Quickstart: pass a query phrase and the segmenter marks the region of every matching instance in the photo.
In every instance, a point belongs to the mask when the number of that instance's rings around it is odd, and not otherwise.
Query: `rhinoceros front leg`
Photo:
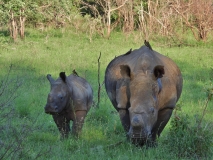
[[[159,137],[162,131],[168,122],[172,114],[173,110],[172,106],[171,108],[166,108],[162,110],[160,110],[158,114],[158,118],[157,122],[154,127],[152,131],[152,140],[155,142],[157,136]]]
[[[129,131],[130,126],[130,122],[129,111],[124,109],[119,109],[119,114],[122,125],[126,133]]]
[[[70,131],[70,120],[67,120],[64,115],[53,115],[53,118],[57,126],[57,127],[59,130],[61,134],[62,138],[67,138]]]
[[[84,124],[84,120],[87,114],[87,111],[75,111],[75,117],[73,121],[72,132],[73,135],[78,136],[79,136],[82,130],[83,124]]]
[[[122,79],[118,81],[116,85],[116,97],[117,107],[119,114],[122,125],[125,131],[128,132],[130,127],[130,120],[128,108],[130,107],[129,100],[129,86],[128,88],[129,83],[129,79]]]

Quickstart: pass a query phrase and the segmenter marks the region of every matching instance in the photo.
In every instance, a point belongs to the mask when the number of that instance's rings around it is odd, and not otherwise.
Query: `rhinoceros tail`
[[[147,46],[151,51],[152,49],[152,48],[149,42],[145,40],[144,42],[145,46]]]
[[[65,72],[60,72],[59,76],[60,76],[62,80],[66,83],[66,77]]]
[[[79,77],[76,71],[75,70],[75,69],[72,71],[74,75]]]

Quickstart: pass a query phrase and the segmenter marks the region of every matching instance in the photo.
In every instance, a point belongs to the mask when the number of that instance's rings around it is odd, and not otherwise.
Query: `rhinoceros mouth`
[[[151,142],[152,140],[151,141],[151,136],[147,136],[140,133],[130,133],[132,134],[128,134],[127,136],[130,142],[134,144],[139,146],[143,146],[143,145]]]
[[[53,105],[46,104],[46,106],[44,108],[46,114],[56,115],[60,113],[60,111],[57,106]]]
[[[65,113],[66,111],[63,110],[59,112],[57,111],[51,111],[45,110],[46,115],[47,114],[54,115],[60,115]]]
[[[45,111],[46,114],[54,115],[58,115],[60,113],[56,112]]]
[[[130,138],[129,136],[129,141],[133,144],[137,146],[141,146],[149,144],[152,142],[151,138],[142,136],[131,136]]]
[[[142,141],[146,141],[148,138],[149,137],[139,134],[131,134],[130,136],[129,134],[129,139],[132,140]]]
[[[155,143],[150,139],[135,138],[131,138],[130,141],[131,143],[137,146],[141,147],[145,145],[147,147],[151,147],[155,145]]]

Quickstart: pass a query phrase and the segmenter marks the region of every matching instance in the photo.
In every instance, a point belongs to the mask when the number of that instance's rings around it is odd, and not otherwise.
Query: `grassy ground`
[[[86,159],[120,159],[124,160],[135,159],[181,159],[172,151],[172,147],[165,144],[171,124],[167,125],[159,140],[158,147],[149,149],[136,147],[127,142],[118,116],[107,97],[105,91],[102,87],[100,109],[92,108],[87,116],[82,135],[79,139],[70,138],[66,140],[60,141],[59,133],[51,116],[44,113],[44,108],[46,101],[47,95],[50,89],[49,83],[45,76],[49,73],[56,79],[61,71],[65,71],[67,75],[75,68],[79,75],[86,78],[92,86],[94,91],[94,100],[97,101],[98,78],[98,57],[101,51],[101,63],[100,72],[101,82],[103,81],[105,69],[108,64],[114,57],[127,52],[130,48],[135,49],[139,48],[144,43],[135,40],[133,36],[126,37],[118,33],[114,33],[110,40],[103,39],[99,37],[94,37],[91,43],[87,36],[69,31],[55,30],[53,31],[40,33],[37,31],[29,31],[24,42],[19,40],[16,44],[6,42],[8,37],[1,37],[0,50],[0,74],[1,80],[4,80],[11,64],[12,64],[10,79],[16,79],[21,85],[15,94],[17,97],[14,102],[15,115],[7,121],[1,121],[0,131],[0,144],[13,144],[20,149],[14,151],[9,149],[5,156],[4,154],[8,148],[0,149],[0,160],[2,155],[8,159],[77,159],[81,160]],[[188,114],[191,120],[197,115],[202,116],[206,97],[204,89],[205,85],[212,83],[213,77],[213,45],[201,45],[189,47],[158,47],[159,42],[151,42],[153,49],[173,59],[181,69],[184,81],[184,85],[182,95],[178,103],[184,114]],[[210,101],[204,118],[203,125],[212,124],[213,104]],[[212,155],[208,154],[202,158],[211,159]],[[2,102],[4,97],[0,97]],[[6,126],[11,126],[12,130]],[[19,143],[20,137],[23,137]],[[212,149],[212,143],[209,147]]]

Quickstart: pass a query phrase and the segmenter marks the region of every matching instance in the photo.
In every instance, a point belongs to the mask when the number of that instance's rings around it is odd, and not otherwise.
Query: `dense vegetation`
[[[72,0],[68,1],[64,0],[43,1],[39,0],[1,0],[0,5],[0,114],[0,159],[124,159],[213,159],[213,123],[212,119],[213,109],[212,97],[213,93],[213,52],[212,33],[213,23],[212,0],[178,0],[174,2],[167,0],[144,0],[140,1],[124,0]],[[181,69],[184,81],[183,92],[171,119],[158,141],[158,146],[153,148],[137,147],[127,141],[118,116],[108,98],[103,84],[104,74],[107,65],[114,57],[126,53],[130,48],[137,49],[142,45],[145,39],[150,41],[153,49],[173,59]],[[51,116],[44,113],[44,107],[50,87],[46,76],[49,72],[56,79],[61,71],[65,71],[68,76],[74,68],[79,75],[87,79],[94,89],[94,103],[98,104],[98,94],[99,80],[101,85],[100,106],[94,105],[87,116],[81,137],[77,139],[72,137],[66,140],[60,140],[59,132]],[[98,60],[101,51],[100,64],[100,75],[98,71]]]
[[[44,30],[49,27],[56,28],[71,27],[77,31],[86,32],[89,36],[91,41],[93,36],[97,34],[103,37],[109,38],[112,31],[115,30],[120,31],[124,33],[129,34],[133,31],[137,30],[145,39],[149,40],[155,38],[160,35],[165,37],[170,41],[170,45],[181,45],[185,44],[182,34],[187,34],[189,30],[197,41],[208,41],[213,27],[212,11],[213,9],[212,0],[179,0],[175,1],[165,0],[119,0],[54,0],[50,1],[46,0],[43,1],[39,0],[2,0],[0,3],[0,25],[3,26],[7,25],[11,37],[15,42],[19,35],[23,40],[25,36],[25,26],[29,27],[38,28]]]

